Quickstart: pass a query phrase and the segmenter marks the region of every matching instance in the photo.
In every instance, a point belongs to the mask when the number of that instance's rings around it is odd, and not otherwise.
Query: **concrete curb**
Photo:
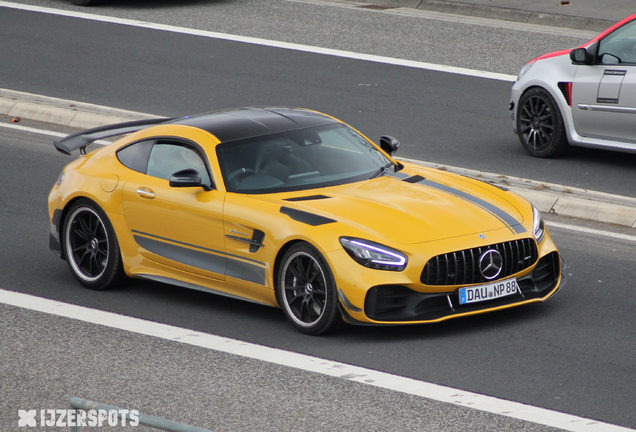
[[[6,115],[13,118],[19,118],[45,122],[80,129],[86,129],[116,123],[158,117],[153,115],[95,105],[82,102],[78,102],[4,89],[0,89],[0,115]]]
[[[625,197],[561,185],[540,182],[532,180],[513,177],[405,158],[398,159],[467,176],[510,189],[529,200],[542,212],[618,225],[636,229],[636,198]],[[44,122],[81,129],[86,129],[121,122],[159,117],[154,115],[117,109],[96,105],[42,96],[9,90],[0,89],[0,115]]]
[[[562,27],[581,30],[600,32],[617,22],[608,20],[551,13],[530,11],[519,9],[466,3],[448,0],[376,0],[371,3],[363,4],[359,7],[375,8],[379,6],[407,8],[467,16],[496,19],[531,24],[536,24],[557,27]],[[359,3],[359,0],[337,0],[339,1]]]

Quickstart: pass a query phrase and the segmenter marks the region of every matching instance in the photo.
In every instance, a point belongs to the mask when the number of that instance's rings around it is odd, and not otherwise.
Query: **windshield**
[[[227,190],[231,192],[258,194],[308,189],[348,183],[369,179],[382,173],[383,168],[393,164],[386,156],[353,129],[343,124],[330,125],[308,128],[224,143],[217,146],[217,155]]]

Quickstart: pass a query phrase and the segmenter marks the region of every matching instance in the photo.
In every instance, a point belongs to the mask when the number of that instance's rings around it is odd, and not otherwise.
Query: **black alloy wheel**
[[[532,88],[523,94],[519,102],[517,117],[517,128],[521,144],[532,156],[546,158],[559,155],[565,153],[569,146],[561,113],[556,102],[548,92],[541,88]]]
[[[290,248],[285,254],[281,262],[277,287],[277,295],[279,302],[288,320],[301,332],[306,334],[317,335],[329,332],[338,329],[344,322],[338,307],[338,301],[335,282],[331,270],[322,255],[312,246],[306,243],[298,243]]]
[[[102,209],[91,201],[83,199],[74,203],[69,210],[64,225],[64,250],[66,259],[71,271],[78,281],[88,288],[98,290],[109,288],[121,279],[124,274],[119,246],[112,226]]]

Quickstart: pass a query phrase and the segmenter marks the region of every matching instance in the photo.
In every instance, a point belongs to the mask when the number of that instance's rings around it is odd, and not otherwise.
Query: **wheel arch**
[[[287,242],[279,249],[275,258],[274,263],[272,270],[273,288],[276,294],[276,300],[281,308],[280,302],[277,291],[278,283],[278,277],[282,260],[282,259],[287,251],[296,244],[301,243],[306,243],[310,244],[315,247],[313,244],[303,239],[292,239]]]
[[[66,254],[66,250],[64,246],[65,232],[64,233],[65,222],[68,215],[69,210],[77,201],[85,199],[91,202],[95,205],[101,208],[94,200],[88,197],[82,195],[71,198],[65,205],[61,211],[59,222],[58,230],[60,238],[61,258],[67,260]]]
[[[569,143],[576,143],[580,140],[573,129],[573,108],[568,102],[562,91],[559,87],[559,83],[568,82],[573,82],[574,77],[569,78],[561,77],[563,79],[555,79],[554,84],[544,81],[532,80],[525,86],[519,89],[520,91],[514,113],[514,128],[517,132],[517,119],[519,115],[520,103],[525,94],[534,89],[540,89],[547,92],[553,99],[559,109],[561,116],[563,120],[567,137]]]
[[[561,89],[557,86],[556,91],[552,86],[530,85],[523,90],[520,94],[514,117],[515,130],[524,149],[534,157],[547,158],[566,154],[572,137],[570,132],[571,109]],[[551,113],[551,121],[545,115],[545,110],[539,118],[533,104],[529,110],[528,115],[533,118],[532,120],[526,116],[526,130],[520,127],[522,109],[533,98],[543,100],[542,104],[537,103],[538,110],[547,107]],[[545,145],[538,147],[529,145],[530,138],[536,143],[537,137],[541,142],[548,141]],[[546,136],[545,128],[552,132]],[[528,137],[524,136],[524,131],[528,131]]]

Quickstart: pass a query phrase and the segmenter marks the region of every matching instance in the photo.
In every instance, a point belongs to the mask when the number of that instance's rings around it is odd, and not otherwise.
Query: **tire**
[[[101,290],[109,288],[120,282],[125,275],[122,262],[121,254],[114,230],[108,218],[103,210],[93,202],[87,199],[81,199],[72,204],[67,213],[63,226],[63,246],[66,260],[72,273],[79,282],[86,287],[95,290]]]
[[[519,138],[525,150],[534,157],[547,158],[563,154],[569,149],[565,128],[562,115],[554,98],[545,90],[541,88],[532,88],[521,96],[517,113],[517,129]]]
[[[345,324],[338,306],[337,290],[333,275],[326,261],[316,249],[307,243],[296,243],[284,255],[281,262],[276,289],[277,298],[288,320],[300,332],[311,335],[319,335],[336,330]]]
[[[85,6],[89,6],[97,4],[97,0],[72,0],[72,3],[76,5]]]

